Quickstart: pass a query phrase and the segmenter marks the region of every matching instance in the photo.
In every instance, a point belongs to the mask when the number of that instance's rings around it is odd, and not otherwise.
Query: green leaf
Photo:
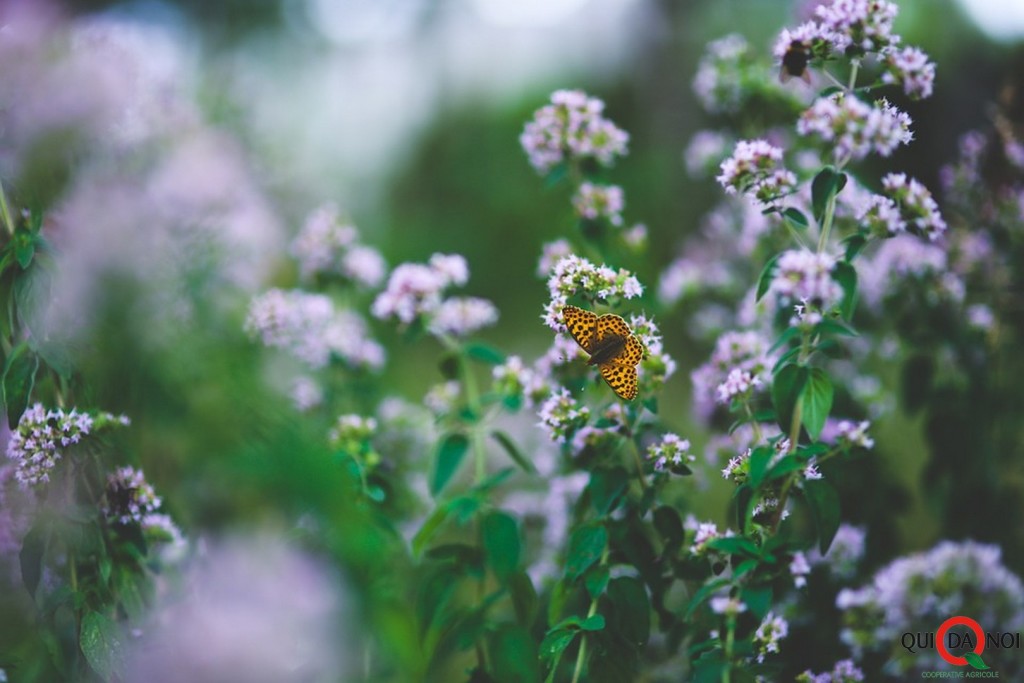
[[[451,561],[458,572],[468,572],[478,575],[482,574],[483,552],[479,547],[462,543],[447,543],[432,547],[424,555],[431,560],[442,561]]]
[[[606,529],[602,525],[588,524],[575,529],[570,539],[565,571],[566,578],[573,581],[583,574],[589,567],[599,560],[607,544],[608,537]]]
[[[459,376],[459,359],[457,353],[453,351],[445,354],[438,363],[439,371],[446,380],[457,380]]]
[[[489,637],[490,671],[494,678],[495,683],[533,683],[539,680],[540,676],[537,645],[527,629],[522,626],[512,625],[502,625]]]
[[[658,414],[659,408],[658,400],[656,396],[652,396],[647,398],[643,402],[643,404],[646,409],[653,414]]]
[[[89,612],[82,618],[79,643],[81,650],[89,664],[97,674],[107,681],[119,679],[124,666],[123,647],[119,630],[115,622],[99,612]]]
[[[523,396],[516,394],[511,394],[500,397],[504,406],[511,412],[517,412],[523,407]]]
[[[609,568],[606,566],[598,565],[593,567],[584,574],[584,584],[587,591],[592,599],[596,599],[603,593],[607,586],[609,579]]]
[[[842,92],[843,88],[835,85],[831,85],[821,90],[818,95],[818,98],[826,98],[830,96],[835,93]]]
[[[756,295],[756,301],[760,301],[767,292],[774,276],[776,263],[782,254],[780,253],[773,256],[763,267],[759,277]]]
[[[909,414],[913,414],[924,408],[932,394],[932,390],[936,371],[935,359],[930,355],[919,353],[910,357],[903,365],[901,386],[904,405]]]
[[[503,512],[491,512],[484,517],[482,526],[484,551],[487,563],[501,583],[506,583],[509,578],[519,565],[520,553],[520,542],[518,526],[515,519]]]
[[[31,265],[36,249],[35,242],[31,235],[23,232],[20,232],[15,239],[14,247],[15,251],[15,257],[22,270],[26,270]]]
[[[646,644],[650,634],[650,620],[651,608],[647,592],[642,582],[633,577],[619,577],[610,582],[606,593],[612,607],[609,617],[610,626],[628,642],[637,648]]]
[[[838,320],[831,318],[826,318],[816,326],[816,330],[819,334],[826,335],[836,335],[854,337],[858,337],[860,334],[853,329]]]
[[[806,465],[806,461],[791,454],[787,454],[782,458],[772,467],[765,477],[765,481],[770,482],[781,478],[792,472],[803,469]]]
[[[127,571],[120,571],[117,586],[118,601],[131,621],[137,624],[141,622],[146,615],[147,602],[145,592],[147,586],[145,579]]]
[[[798,328],[793,327],[789,327],[782,333],[769,350],[769,352],[773,352],[778,349],[784,346],[794,339],[800,336],[801,332]],[[795,349],[800,350],[798,345]]]
[[[689,619],[697,608],[713,594],[723,587],[730,584],[730,579],[716,579],[707,583],[697,590],[687,605],[685,612],[685,618]]]
[[[842,241],[846,244],[845,249],[844,260],[847,262],[852,262],[867,245],[868,241],[867,237],[862,233],[855,233]]]
[[[19,420],[29,403],[39,365],[39,357],[25,346],[19,346],[8,360],[3,377],[3,402],[6,408],[8,421],[11,430],[15,429]]]
[[[836,263],[832,271],[832,277],[843,289],[843,298],[840,304],[840,313],[845,320],[851,320],[854,311],[856,306],[857,294],[857,274],[855,268],[849,263],[845,261],[841,261]]]
[[[23,583],[30,596],[35,596],[35,592],[41,578],[42,570],[42,561],[45,550],[47,532],[40,522],[31,528],[24,537],[19,555],[20,566]]]
[[[991,668],[984,662],[981,656],[971,650],[963,655],[972,668],[979,670],[987,670]]]
[[[667,545],[681,546],[685,533],[681,518],[677,510],[671,506],[663,505],[654,510],[653,515],[653,525]]]
[[[606,625],[605,617],[600,614],[594,614],[581,622],[580,629],[586,631],[599,631],[604,629]]]
[[[437,449],[436,458],[436,464],[430,484],[431,494],[435,496],[445,487],[460,465],[468,449],[469,443],[467,436],[463,433],[453,432],[443,437]]]
[[[763,479],[772,458],[775,454],[775,448],[768,446],[762,446],[754,449],[751,453],[748,464],[748,474],[750,485],[755,488],[759,486]]]
[[[740,594],[740,598],[742,601],[758,619],[763,619],[771,607],[773,594],[771,586],[748,586],[743,588]]]
[[[811,438],[817,440],[828,416],[833,402],[834,390],[831,380],[822,368],[811,368],[808,377],[801,394],[802,416],[803,424]]]
[[[828,202],[843,189],[846,183],[846,178],[845,174],[838,172],[831,166],[826,166],[816,175],[812,182],[812,206],[815,219],[820,226],[823,221]]]
[[[442,524],[447,518],[450,511],[449,505],[443,505],[435,509],[427,518],[418,532],[416,533],[411,542],[411,546],[414,554],[418,556],[422,553],[424,548]]]
[[[598,516],[603,517],[607,515],[617,507],[627,487],[629,480],[629,476],[623,468],[617,467],[613,469],[599,469],[592,472],[588,487],[590,491],[592,504]]]
[[[560,620],[568,602],[574,591],[574,587],[567,581],[561,579],[556,581],[552,589],[547,609],[547,617],[548,623],[554,623]]]
[[[791,207],[785,209],[782,213],[783,217],[796,229],[800,231],[806,231],[809,225],[809,221],[805,215],[797,209]]]
[[[506,361],[506,356],[499,350],[489,345],[479,342],[473,342],[465,345],[465,352],[468,357],[489,365],[500,365]]]
[[[502,430],[493,430],[491,435],[502,447],[512,460],[517,465],[526,472],[530,474],[536,474],[537,470],[530,460],[523,454],[510,436]]]
[[[758,556],[760,553],[758,546],[750,540],[741,536],[729,536],[714,539],[707,542],[706,547],[717,550],[732,555],[739,555]]]
[[[552,660],[561,656],[565,649],[568,647],[579,632],[577,629],[554,629],[546,634],[540,646],[540,657],[547,660]]]
[[[807,501],[818,532],[819,542],[819,549],[822,555],[826,555],[840,523],[840,503],[838,494],[832,485],[824,480],[808,480],[803,483],[805,497]]]
[[[518,623],[526,628],[532,626],[537,610],[537,593],[528,574],[520,571],[513,574],[506,580]]]
[[[788,364],[781,367],[775,374],[772,385],[772,399],[778,418],[778,422],[784,433],[788,433],[791,428],[794,410],[810,374],[807,367],[794,364]]]

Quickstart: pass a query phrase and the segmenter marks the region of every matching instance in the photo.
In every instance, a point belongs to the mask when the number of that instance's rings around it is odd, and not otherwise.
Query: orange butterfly
[[[644,348],[622,317],[612,314],[598,315],[568,304],[562,310],[563,319],[571,335],[590,356],[587,365],[597,365],[603,378],[617,395],[626,400],[633,400],[638,394],[637,372],[636,367],[644,357]]]

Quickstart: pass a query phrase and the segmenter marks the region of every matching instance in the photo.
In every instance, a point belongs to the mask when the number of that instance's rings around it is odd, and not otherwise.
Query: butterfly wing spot
[[[609,363],[600,366],[600,371],[602,376],[616,394],[625,400],[631,400],[635,399],[638,393],[637,373],[635,367],[629,366],[616,365]]]
[[[610,336],[615,336],[623,338],[627,338],[632,334],[626,322],[619,316],[612,314],[605,314],[596,319],[596,327],[595,336],[600,340]]]
[[[590,353],[593,347],[598,318],[594,313],[572,306],[564,306],[563,311],[563,320],[570,334],[583,349]]]
[[[627,339],[621,356],[623,364],[634,366],[638,364],[643,360],[645,353],[644,347],[635,335],[631,334]]]

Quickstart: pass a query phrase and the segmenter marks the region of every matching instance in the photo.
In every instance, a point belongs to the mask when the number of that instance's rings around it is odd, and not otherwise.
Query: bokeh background
[[[712,123],[696,102],[691,87],[698,60],[709,41],[735,31],[767,53],[778,31],[808,10],[795,3],[758,0],[530,0],[511,2],[500,0],[225,0],[180,2],[67,2],[47,8],[81,20],[125,22],[145,41],[143,72],[175,82],[211,129],[230,137],[232,156],[267,203],[274,236],[261,238],[271,264],[264,285],[291,283],[283,245],[314,207],[332,200],[392,265],[440,251],[464,253],[472,270],[470,292],[496,302],[502,322],[488,334],[505,349],[531,358],[548,346],[549,335],[538,319],[545,286],[534,274],[541,244],[572,232],[573,214],[562,188],[545,187],[526,162],[517,140],[523,124],[556,87],[581,88],[606,100],[608,116],[631,134],[630,153],[615,169],[615,180],[626,189],[628,219],[649,226],[649,256],[631,265],[649,288],[721,192],[712,181],[692,181],[684,169],[682,152],[693,132]],[[915,141],[892,157],[890,164],[937,188],[937,168],[955,158],[957,138],[966,130],[987,126],[1001,90],[1024,74],[1024,10],[1018,2],[908,0],[901,3],[897,28],[908,44],[919,45],[938,63],[936,95],[922,103],[905,103],[914,121]],[[887,463],[909,495],[902,513],[893,517],[908,548],[928,546],[938,530],[919,484],[923,463],[920,425],[896,418],[878,426],[897,440],[898,462]],[[688,370],[704,360],[708,350],[689,343],[685,310],[661,321],[667,347],[683,369],[667,387],[666,418],[688,433]],[[419,397],[436,380],[436,348],[401,344],[396,333],[378,328],[391,352],[384,382],[398,393]],[[159,416],[174,402],[190,402],[186,372],[172,402],[162,393],[147,398]],[[205,432],[188,430],[194,442],[177,448],[213,459],[218,457]],[[167,460],[154,454],[144,459],[158,482]],[[712,492],[709,504],[696,503],[707,515],[723,513]],[[164,449],[185,438],[171,422]],[[124,385],[109,386],[112,400],[125,406]],[[121,367],[131,355],[113,352],[100,354]],[[202,517],[212,512],[201,509],[181,512]],[[201,155],[184,163],[205,163]]]
[[[547,187],[530,168],[517,140],[524,123],[556,88],[580,88],[606,101],[606,115],[631,134],[629,155],[614,168],[614,178],[626,191],[628,219],[648,226],[650,249],[629,265],[649,289],[722,191],[712,182],[689,179],[681,155],[692,133],[710,124],[691,91],[697,63],[708,41],[735,31],[767,54],[778,31],[806,11],[799,3],[749,0],[150,0],[134,2],[4,0],[4,13],[39,12],[41,25],[116,25],[134,40],[138,83],[75,80],[46,85],[68,101],[39,102],[38,115],[85,101],[102,89],[161,87],[140,120],[154,113],[189,122],[186,144],[172,132],[147,137],[144,159],[107,149],[103,162],[92,162],[87,146],[50,139],[27,151],[8,140],[0,158],[15,200],[95,223],[95,235],[68,236],[64,246],[90,254],[83,272],[127,254],[159,271],[160,251],[148,241],[121,243],[121,232],[103,226],[139,219],[119,208],[155,187],[112,189],[112,176],[171,151],[178,161],[161,201],[170,213],[199,188],[230,197],[238,271],[188,291],[186,314],[135,287],[138,273],[125,268],[106,268],[100,286],[69,279],[70,305],[51,323],[67,328],[90,403],[133,416],[134,426],[117,442],[145,471],[186,533],[265,523],[286,528],[307,509],[350,515],[323,440],[327,422],[300,418],[276,384],[275,368],[241,331],[249,296],[270,286],[292,286],[296,274],[284,247],[313,208],[332,200],[392,266],[440,251],[465,254],[472,274],[466,292],[494,300],[502,319],[483,336],[507,351],[533,358],[550,345],[550,333],[539,321],[546,288],[535,272],[541,244],[572,232],[574,220],[564,187]],[[955,159],[960,133],[990,125],[992,108],[1007,86],[1024,84],[1024,4],[1010,0],[903,0],[896,30],[938,63],[936,95],[920,103],[907,103],[916,140],[884,163],[938,188],[938,167]],[[868,547],[876,565],[898,554],[930,547],[952,529],[930,501],[923,419],[897,408],[877,425],[878,454],[863,485],[885,487],[886,497],[866,490],[865,501],[890,508]],[[396,331],[374,321],[373,332],[389,351],[382,380],[367,388],[365,410],[386,392],[416,400],[439,379],[437,346],[405,343]],[[680,309],[659,320],[667,349],[681,364],[661,401],[663,418],[699,445],[707,438],[689,419],[689,373],[710,351],[686,334],[687,310]],[[687,493],[686,505],[703,518],[724,519],[728,485]],[[95,182],[110,192],[102,200],[88,194],[68,171],[68,161],[108,166]],[[1015,468],[1004,473],[1018,502],[1024,495],[1019,439]],[[1024,543],[1005,545],[1005,562],[1019,574],[1024,572]],[[343,552],[373,554],[356,523]],[[969,520],[955,533],[985,540],[987,522]],[[2,93],[7,103],[40,85],[28,79]],[[896,392],[899,368],[879,371]]]

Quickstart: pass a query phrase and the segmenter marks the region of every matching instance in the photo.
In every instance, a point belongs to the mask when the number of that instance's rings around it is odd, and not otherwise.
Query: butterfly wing
[[[575,306],[567,305],[562,310],[563,320],[569,332],[576,342],[588,353],[592,352],[598,321],[598,315]]]
[[[606,363],[599,366],[601,375],[616,394],[624,400],[634,400],[638,393],[637,371],[636,366],[612,363]]]
[[[634,367],[642,361],[645,355],[645,349],[643,345],[635,335],[631,334],[626,338],[626,343],[621,354],[612,361]]]
[[[599,317],[596,336],[599,340],[611,336],[618,336],[625,340],[621,351],[614,357],[599,366],[602,376],[617,395],[626,400],[633,400],[638,394],[638,380],[636,367],[644,357],[644,347],[621,317],[609,314]]]
[[[596,319],[595,335],[595,342],[599,342],[609,337],[618,337],[625,340],[633,335],[626,322],[620,316],[612,314],[605,314]]]
[[[593,313],[574,306],[565,306],[562,311],[563,319],[570,334],[584,350],[592,354],[600,350],[599,356],[608,350],[608,344],[614,345],[616,340],[624,340],[621,351],[598,365],[602,377],[617,395],[625,400],[634,400],[638,394],[637,366],[644,356],[644,348],[622,317],[611,314],[606,314],[599,317]]]

